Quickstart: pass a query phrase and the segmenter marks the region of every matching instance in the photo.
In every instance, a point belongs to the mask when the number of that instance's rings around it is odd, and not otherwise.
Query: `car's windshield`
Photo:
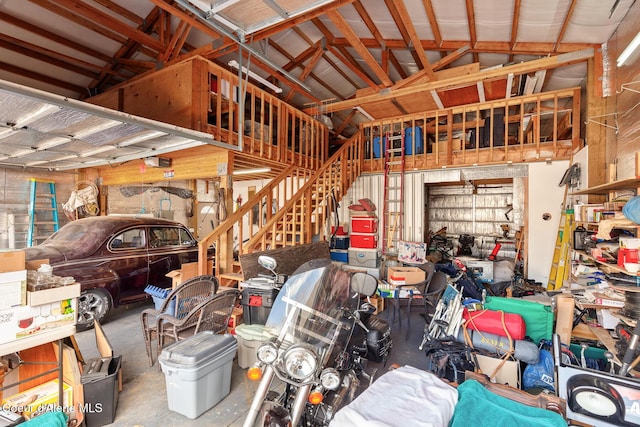
[[[320,259],[307,262],[297,269],[280,291],[273,305],[264,329],[267,339],[274,341],[280,347],[286,348],[292,345],[305,343],[315,347],[318,354],[327,353],[335,343],[341,328],[341,321],[345,312],[345,308],[353,309],[357,307],[359,302],[358,295],[350,292],[350,275],[329,260]]]

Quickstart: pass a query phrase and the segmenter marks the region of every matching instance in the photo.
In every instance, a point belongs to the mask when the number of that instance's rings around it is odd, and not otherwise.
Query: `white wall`
[[[558,185],[569,165],[569,161],[554,161],[550,163],[542,162],[529,164],[528,191],[528,239],[526,243],[528,264],[528,278],[538,281],[546,288],[548,281],[559,224],[564,192],[564,188]],[[546,221],[542,218],[544,213],[551,213],[551,219]]]

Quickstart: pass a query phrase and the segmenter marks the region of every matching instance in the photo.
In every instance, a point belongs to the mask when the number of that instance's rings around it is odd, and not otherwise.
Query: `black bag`
[[[475,371],[476,365],[475,350],[470,347],[451,338],[445,338],[443,339],[431,340],[426,343],[427,370],[432,372],[437,376],[459,384],[463,382],[465,378],[465,371]]]

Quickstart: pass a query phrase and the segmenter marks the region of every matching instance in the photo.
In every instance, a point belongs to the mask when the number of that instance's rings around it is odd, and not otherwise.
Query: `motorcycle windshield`
[[[352,311],[359,306],[359,295],[350,291],[350,274],[328,260],[320,259],[307,262],[297,269],[289,278],[280,291],[273,305],[264,329],[266,339],[275,343],[281,351],[295,344],[304,344],[313,346],[321,359],[325,359],[335,346],[342,328],[343,316],[346,308]]]

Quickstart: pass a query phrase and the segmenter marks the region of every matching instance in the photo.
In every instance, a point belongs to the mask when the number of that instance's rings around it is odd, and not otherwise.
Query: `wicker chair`
[[[169,339],[176,342],[202,331],[212,331],[215,333],[222,333],[226,332],[228,323],[234,308],[240,296],[240,292],[236,289],[232,289],[218,293],[212,297],[203,301],[195,307],[184,317],[180,319],[167,314],[163,314],[157,317],[158,345],[157,353],[160,354],[165,343],[165,339]]]
[[[154,364],[152,350],[152,341],[158,337],[157,332],[157,319],[161,314],[170,315],[177,319],[181,319],[188,315],[191,310],[201,302],[215,295],[218,289],[218,280],[213,276],[208,275],[204,276],[198,276],[186,281],[171,291],[159,309],[145,309],[141,314],[141,324],[150,367]]]

